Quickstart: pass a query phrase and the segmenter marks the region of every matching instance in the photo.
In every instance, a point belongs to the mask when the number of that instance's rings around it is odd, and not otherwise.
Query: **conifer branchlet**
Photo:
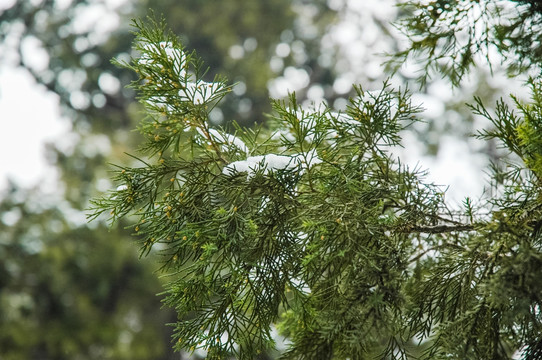
[[[273,115],[264,128],[240,129],[233,134],[209,125],[209,112],[231,89],[223,78],[206,81],[201,61],[192,53],[188,55],[175,37],[165,32],[165,25],[136,22],[138,59],[120,65],[134,70],[140,78],[132,84],[148,114],[139,129],[146,139],[138,167],[119,167],[114,176],[120,188],[95,201],[92,218],[109,211],[112,220],[129,215],[143,255],[155,250],[163,256],[162,270],[169,276],[164,302],[179,313],[175,329],[176,348],[185,350],[206,349],[209,359],[235,358],[251,359],[274,348],[274,327],[290,342],[282,357],[301,359],[397,359],[418,358],[497,359],[521,350],[525,359],[537,359],[540,354],[542,284],[539,280],[542,272],[541,236],[542,202],[540,178],[542,171],[540,88],[533,80],[533,104],[516,103],[522,115],[515,115],[502,104],[495,118],[479,103],[472,109],[494,122],[496,129],[479,134],[484,138],[497,138],[527,164],[510,164],[499,173],[499,195],[490,201],[491,209],[480,215],[478,206],[466,199],[463,213],[453,213],[445,206],[442,188],[424,182],[424,172],[403,165],[390,150],[400,144],[399,132],[415,121],[419,108],[411,104],[407,91],[391,89],[386,82],[380,92],[366,92],[359,86],[346,111],[336,112],[325,106],[303,109],[293,93],[287,101],[273,101]]]

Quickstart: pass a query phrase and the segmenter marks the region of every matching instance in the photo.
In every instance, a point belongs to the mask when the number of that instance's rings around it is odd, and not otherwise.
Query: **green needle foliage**
[[[507,60],[503,65],[513,74],[520,74],[533,66],[540,66],[542,62],[541,28],[542,24],[542,9],[540,1],[534,0],[439,0],[423,1],[416,0],[402,2],[400,5],[406,15],[397,27],[410,39],[409,45],[405,50],[398,52],[389,63],[398,68],[406,59],[413,57],[422,65],[419,78],[422,86],[433,74],[438,73],[449,79],[456,86],[480,58],[490,61],[499,61],[499,55],[504,55]]]
[[[286,359],[509,359],[515,351],[525,359],[540,359],[542,355],[542,282],[542,195],[541,191],[542,160],[542,88],[537,80],[530,81],[534,99],[528,105],[517,101],[518,114],[500,102],[494,115],[479,101],[471,109],[492,121],[496,128],[479,133],[482,139],[498,138],[504,147],[517,155],[517,161],[494,165],[494,197],[486,204],[476,204],[467,197],[463,211],[455,213],[446,208],[442,189],[424,181],[424,172],[404,166],[391,151],[400,144],[400,132],[416,120],[419,108],[411,104],[407,91],[391,89],[386,82],[379,92],[365,92],[360,86],[345,112],[335,112],[323,105],[308,109],[300,107],[293,93],[287,101],[272,101],[273,113],[265,127],[236,130],[235,135],[209,125],[209,113],[231,88],[222,77],[207,83],[201,62],[194,53],[187,54],[175,36],[166,31],[164,23],[133,23],[138,30],[134,47],[142,54],[128,63],[119,63],[140,76],[132,85],[148,114],[138,130],[146,137],[138,167],[118,167],[114,176],[120,187],[93,203],[92,219],[107,211],[113,223],[128,215],[136,238],[141,242],[141,255],[158,252],[162,260],[161,270],[170,280],[165,291],[165,304],[176,309],[175,348],[187,350],[206,349],[208,359],[252,359],[271,352],[276,343],[275,328],[287,341],[287,349],[280,355]]]

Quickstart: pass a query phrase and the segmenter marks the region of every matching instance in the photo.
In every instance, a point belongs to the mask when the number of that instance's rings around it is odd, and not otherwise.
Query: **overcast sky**
[[[9,178],[25,187],[32,187],[41,182],[48,187],[52,186],[55,176],[54,168],[45,162],[45,142],[53,141],[69,131],[70,127],[69,120],[60,118],[59,103],[56,95],[46,91],[44,87],[37,85],[32,77],[23,68],[15,68],[4,64],[0,69],[0,124],[2,129],[0,133],[0,190],[5,190]]]

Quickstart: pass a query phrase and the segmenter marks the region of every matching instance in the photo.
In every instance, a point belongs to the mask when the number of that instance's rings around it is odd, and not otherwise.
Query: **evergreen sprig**
[[[154,250],[162,254],[162,269],[168,276],[164,302],[179,313],[175,329],[176,349],[206,349],[208,359],[240,358],[249,360],[274,348],[273,326],[291,343],[282,357],[294,359],[415,359],[492,359],[509,357],[515,351],[522,351],[524,359],[535,359],[542,350],[540,345],[542,288],[539,281],[542,269],[540,169],[540,87],[533,86],[533,104],[516,103],[523,116],[518,117],[501,102],[494,117],[478,101],[472,110],[491,119],[497,129],[480,133],[483,138],[497,138],[527,164],[499,172],[501,195],[492,199],[486,212],[466,198],[464,214],[455,214],[446,207],[442,188],[424,182],[425,172],[402,165],[389,149],[400,144],[400,132],[415,120],[419,108],[411,104],[407,91],[395,91],[385,83],[381,91],[370,93],[358,87],[345,112],[336,112],[324,105],[302,109],[293,93],[287,101],[273,101],[273,114],[267,127],[254,130],[240,129],[234,135],[209,125],[209,112],[230,88],[221,77],[205,83],[201,63],[194,53],[187,55],[177,39],[165,31],[165,24],[135,22],[137,33],[135,47],[142,55],[122,65],[133,70],[140,77],[132,84],[148,114],[139,129],[146,136],[139,167],[119,167],[114,176],[120,187],[94,202],[92,218],[109,211],[113,220],[129,215],[135,219],[131,228],[141,243],[142,256]]]

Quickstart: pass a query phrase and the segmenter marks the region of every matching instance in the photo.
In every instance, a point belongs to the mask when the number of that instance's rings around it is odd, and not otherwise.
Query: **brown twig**
[[[473,231],[476,229],[476,224],[458,224],[452,225],[432,225],[424,226],[412,225],[403,227],[397,230],[403,233],[422,233],[437,234],[454,232]]]

